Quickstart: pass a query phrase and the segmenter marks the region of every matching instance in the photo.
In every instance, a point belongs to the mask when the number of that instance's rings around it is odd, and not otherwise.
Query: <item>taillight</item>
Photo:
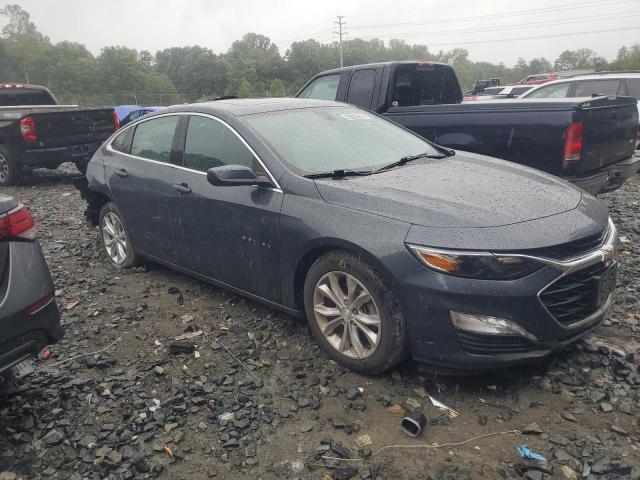
[[[12,211],[6,214],[0,215],[0,240],[35,240],[36,237],[35,224],[33,217],[27,208],[21,205]]]
[[[115,111],[112,111],[112,117],[115,129],[116,130],[118,130],[120,126],[120,123],[117,115]]]
[[[28,306],[25,310],[26,314],[32,315],[38,312],[43,309],[51,303],[55,298],[55,292],[51,292],[39,300]]]
[[[29,116],[20,120],[20,130],[22,138],[27,141],[33,142],[37,141],[36,126],[35,122],[33,118]]]
[[[576,122],[571,124],[567,130],[564,137],[563,162],[563,167],[566,169],[576,164],[581,160],[581,156],[583,145],[583,124],[580,122]]]

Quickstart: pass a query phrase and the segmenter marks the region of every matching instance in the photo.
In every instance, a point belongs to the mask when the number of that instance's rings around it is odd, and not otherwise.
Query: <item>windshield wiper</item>
[[[407,164],[408,162],[423,158],[438,159],[442,159],[448,156],[445,154],[439,155],[425,152],[420,154],[402,157],[401,159],[379,168],[374,172],[379,172]]]
[[[366,176],[372,174],[373,172],[368,170],[360,171],[351,170],[347,169],[337,169],[330,172],[323,172],[305,175],[303,175],[307,178],[341,178],[349,176]]]

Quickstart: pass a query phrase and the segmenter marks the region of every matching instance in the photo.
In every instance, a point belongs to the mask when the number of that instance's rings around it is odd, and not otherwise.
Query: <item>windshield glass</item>
[[[425,153],[436,155],[441,154],[426,141],[390,122],[363,110],[347,106],[343,107],[321,107],[273,112],[245,117],[246,122],[278,155],[294,172],[303,175],[340,170],[371,170],[398,160],[403,157]]]

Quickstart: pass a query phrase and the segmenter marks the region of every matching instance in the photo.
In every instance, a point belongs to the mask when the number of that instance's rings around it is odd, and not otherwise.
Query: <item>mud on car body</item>
[[[107,259],[118,269],[144,261],[156,262],[291,313],[306,316],[316,338],[330,356],[347,367],[369,375],[385,371],[410,355],[424,363],[458,369],[489,369],[538,359],[595,329],[607,315],[616,281],[616,230],[604,206],[594,197],[558,178],[527,167],[476,154],[455,151],[432,144],[408,130],[366,110],[336,102],[299,99],[229,100],[173,107],[134,122],[111,137],[90,160],[86,176],[75,183],[88,203],[87,218],[98,227]]]

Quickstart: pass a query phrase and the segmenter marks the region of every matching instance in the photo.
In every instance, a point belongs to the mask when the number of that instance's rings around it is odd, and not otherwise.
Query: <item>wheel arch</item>
[[[315,261],[324,255],[332,251],[344,251],[355,255],[366,261],[383,279],[391,287],[393,287],[393,277],[386,267],[371,252],[352,242],[343,239],[335,238],[318,239],[308,244],[298,258],[292,282],[293,299],[295,308],[304,313],[304,283],[308,272]]]

